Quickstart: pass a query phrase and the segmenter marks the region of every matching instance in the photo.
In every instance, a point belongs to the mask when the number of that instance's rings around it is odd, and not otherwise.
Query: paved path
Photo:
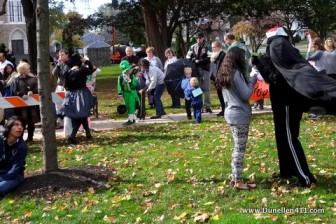
[[[126,127],[122,125],[126,120],[103,119],[99,118],[97,119],[92,119],[91,122],[92,129],[95,131],[111,130],[114,129],[122,128]],[[144,122],[137,123],[133,125],[147,125],[157,123],[177,122],[184,121],[188,121],[187,117],[185,113],[181,113],[183,114],[168,114],[164,116],[160,119],[151,119],[147,118]],[[253,115],[254,114],[265,113],[270,113],[272,112],[270,106],[266,106],[264,110],[252,110]],[[219,110],[214,110],[211,114],[207,113],[203,113],[202,116],[204,118],[215,118],[217,113],[219,113]],[[38,126],[38,124],[34,135],[34,139],[37,140],[42,138],[41,130]],[[56,132],[56,137],[59,138],[64,138],[63,129],[57,129]],[[27,134],[25,133],[24,139],[25,139]]]

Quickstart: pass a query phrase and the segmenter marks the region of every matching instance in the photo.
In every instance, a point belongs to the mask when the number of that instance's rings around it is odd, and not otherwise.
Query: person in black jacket
[[[219,68],[225,56],[225,52],[222,49],[222,44],[218,41],[213,41],[212,44],[212,53],[210,59],[211,63],[210,64],[210,79],[215,82]],[[222,90],[221,88],[216,88],[216,90],[220,103],[221,107],[221,111],[216,115],[218,116],[224,116],[225,106]]]
[[[198,73],[198,78],[203,89],[204,93],[204,106],[205,112],[210,113],[212,113],[211,107],[210,96],[210,72],[209,74],[210,67],[210,59],[208,56],[208,54],[210,50],[209,48],[206,44],[205,38],[205,34],[202,32],[197,32],[196,37],[197,43],[191,46],[188,52],[187,51],[186,59],[188,59],[194,63],[197,70],[199,74]]]
[[[303,149],[299,140],[300,123],[303,112],[307,112],[312,106],[318,106],[328,113],[335,113],[336,85],[336,81],[329,77],[319,75],[316,69],[309,64],[300,54],[298,50],[289,42],[287,34],[282,27],[274,27],[266,33],[268,47],[267,45],[266,54],[260,57],[253,57],[252,62],[260,72],[265,81],[269,84],[275,132],[280,170],[280,172],[272,174],[272,177],[276,177],[285,178],[294,176],[298,178],[298,185],[304,187],[310,187],[316,183],[316,179],[310,171],[308,165]]]
[[[87,139],[91,139],[92,137],[88,123],[87,118],[93,105],[93,97],[91,91],[87,88],[86,84],[87,76],[92,74],[93,70],[94,71],[92,63],[84,58],[78,55],[72,55],[70,64],[71,68],[64,75],[64,86],[67,91],[61,110],[61,116],[66,116],[71,118],[72,126],[72,131],[68,139],[68,144],[76,144],[76,135],[81,124],[82,124],[85,131]]]

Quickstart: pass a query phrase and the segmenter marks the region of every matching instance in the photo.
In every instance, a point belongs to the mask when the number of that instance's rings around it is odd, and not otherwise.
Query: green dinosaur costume
[[[122,70],[123,74],[120,75],[118,79],[118,94],[123,96],[127,110],[129,114],[134,114],[137,107],[140,103],[140,100],[137,93],[136,86],[137,85],[136,72],[129,63],[128,61],[122,61],[120,65],[120,67]]]

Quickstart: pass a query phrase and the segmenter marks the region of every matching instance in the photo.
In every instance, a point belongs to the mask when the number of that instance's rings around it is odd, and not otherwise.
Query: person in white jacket
[[[154,100],[156,112],[156,115],[151,117],[151,119],[157,119],[166,114],[164,110],[163,104],[161,100],[161,97],[166,87],[164,82],[165,74],[159,68],[152,66],[151,66],[149,61],[145,59],[141,59],[139,63],[140,67],[145,79],[146,79],[146,84],[148,87],[146,91],[149,92],[155,89],[154,92]]]

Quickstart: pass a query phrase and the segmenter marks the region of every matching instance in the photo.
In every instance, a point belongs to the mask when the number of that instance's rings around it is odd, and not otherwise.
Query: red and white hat
[[[272,28],[266,32],[266,37],[268,38],[278,35],[283,36],[287,36],[287,34],[283,28],[284,27],[277,26]]]

